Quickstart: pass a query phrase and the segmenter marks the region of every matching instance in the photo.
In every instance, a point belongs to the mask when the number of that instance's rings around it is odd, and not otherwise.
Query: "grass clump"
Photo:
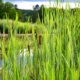
[[[40,22],[39,19],[34,25],[30,24],[27,22],[24,24],[25,26],[25,34],[29,33],[28,32],[28,30],[26,27],[31,27],[31,37],[27,35],[26,35],[25,36],[20,39],[19,39],[13,34],[12,29],[11,27],[10,32],[11,35],[8,40],[7,50],[5,52],[5,45],[6,43],[4,38],[3,37],[2,44],[2,49],[3,69],[3,80],[79,80],[80,78],[80,64],[79,66],[80,60],[80,41],[79,43],[80,37],[80,25],[79,14],[79,10],[75,10],[74,15],[73,12],[72,13],[71,9],[66,9],[62,11],[60,9],[56,8],[55,12],[50,9],[45,10],[43,21],[44,22]],[[20,49],[23,55],[23,56],[20,61],[19,63],[18,61],[18,57],[20,53]],[[18,26],[18,20],[15,20],[16,25],[12,27]],[[26,49],[27,51],[25,57],[24,54],[24,49]],[[10,25],[9,23],[8,27],[12,26],[12,24]],[[30,51],[32,49],[32,56]],[[30,46],[30,50],[29,49]],[[55,13],[57,14],[54,14]],[[4,23],[5,25],[5,22]],[[28,47],[28,50],[27,49]]]

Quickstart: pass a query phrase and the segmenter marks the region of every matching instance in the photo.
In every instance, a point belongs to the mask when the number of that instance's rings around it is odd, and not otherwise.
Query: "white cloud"
[[[42,4],[45,5],[47,7],[49,7],[50,5],[50,3],[48,2],[43,1],[45,2],[38,2],[40,1],[36,2],[38,1],[34,2],[22,1],[17,1],[12,4],[17,4],[19,9],[31,9],[32,11],[34,5],[35,6],[37,3],[40,7]],[[54,7],[62,8],[62,6],[65,10],[67,3],[59,3],[57,6],[57,3],[53,2],[51,2],[51,5],[52,8],[54,4]],[[80,7],[79,4],[80,3],[70,3],[68,4],[70,8]]]
[[[49,2],[38,2],[40,1],[36,2],[32,2],[24,1],[18,1],[20,2],[15,2],[12,4],[17,4],[18,6],[18,8],[23,9],[31,9],[32,11],[33,7],[34,6],[37,4],[40,6],[43,4],[46,6],[50,5],[49,4]]]

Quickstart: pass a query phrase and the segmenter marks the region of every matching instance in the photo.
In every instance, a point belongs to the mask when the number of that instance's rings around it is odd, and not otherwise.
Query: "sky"
[[[49,1],[49,0],[2,0],[5,2],[12,2],[13,4],[17,4],[18,8],[21,9],[29,10],[33,10],[33,5],[34,7],[37,3],[40,7],[42,4],[45,5],[47,7],[49,7],[50,6]],[[62,0],[63,2],[64,3],[60,3],[59,6],[56,7],[61,7],[65,8],[66,4],[64,4],[68,1],[70,2],[70,7],[73,8],[75,7],[74,1],[78,2],[79,0]],[[57,1],[55,0],[51,0],[52,2],[51,1],[51,6],[53,6],[53,3],[55,7],[56,5],[54,1]],[[79,4],[75,5],[78,6],[78,5]],[[61,0],[58,0],[59,1]]]
[[[30,1],[34,2],[32,1],[37,2],[35,1],[39,2],[38,1],[40,2],[45,1],[50,1],[48,0],[2,0],[5,1],[27,1],[32,2]],[[76,1],[80,1],[78,0],[57,0],[60,1],[67,2],[68,1],[73,2]],[[58,1],[56,0],[50,0],[53,1]]]

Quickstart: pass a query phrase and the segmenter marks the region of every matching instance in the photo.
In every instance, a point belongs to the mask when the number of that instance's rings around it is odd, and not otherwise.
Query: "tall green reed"
[[[12,22],[12,24],[8,24],[8,20],[9,21],[7,18],[7,23],[10,30],[9,34],[10,34],[8,41],[7,49],[5,52],[5,44],[6,46],[5,38],[3,38],[2,43],[2,49],[3,67],[3,80],[79,80],[80,78],[80,64],[79,66],[80,58],[80,44],[79,40],[80,38],[79,34],[80,32],[80,28],[79,13],[80,11],[75,9],[74,13],[70,10],[72,9],[67,9],[63,10],[57,8],[53,11],[50,7],[50,9],[45,9],[45,13],[43,15],[43,22],[40,22],[39,18],[35,24],[28,24],[28,22],[27,21],[24,27],[25,27],[25,37],[22,37],[22,39],[16,37],[16,28],[14,28],[18,26],[18,17],[17,15],[15,21]],[[24,68],[23,66],[23,59],[21,59],[20,64],[19,64],[17,60],[19,54],[21,49],[23,55],[24,48],[28,49],[28,44],[33,51],[33,62],[31,65],[30,58],[30,51],[27,51],[26,53],[27,63]],[[30,27],[31,27],[32,33],[31,38],[27,35]],[[4,25],[5,27],[5,23],[3,23]]]

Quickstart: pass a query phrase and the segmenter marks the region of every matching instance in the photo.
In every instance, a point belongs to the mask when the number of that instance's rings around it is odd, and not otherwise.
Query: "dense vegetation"
[[[14,20],[16,16],[16,14],[18,14],[19,20],[20,21],[24,22],[29,20],[33,22],[36,22],[36,20],[38,17],[38,11],[32,10],[21,10],[17,8],[17,5],[13,5],[12,3],[8,2],[3,3],[3,1],[1,0],[0,3],[0,19],[5,19],[7,15],[9,18],[10,19]]]
[[[25,22],[21,22],[20,23],[18,14],[17,13],[14,20],[8,18],[11,18],[8,16],[6,16],[6,19],[1,19],[0,22],[0,33],[3,33],[5,36],[4,32],[9,34],[8,38],[3,37],[1,38],[0,39],[0,48],[2,57],[2,72],[0,72],[0,74],[3,74],[3,80],[80,80],[80,9],[77,8],[73,9],[67,9],[51,8],[48,9],[43,7],[38,11],[37,12],[39,13],[35,21],[30,20],[30,19]],[[22,16],[24,15],[24,17],[26,16],[33,17],[31,15],[34,15],[31,13],[30,15],[30,13],[31,11],[26,12],[27,11],[22,10]],[[21,37],[16,37],[17,32],[18,33],[25,33],[25,36]],[[29,37],[28,33],[32,33],[31,34]],[[22,56],[20,59],[19,56],[22,55]],[[25,16],[24,14],[25,13],[27,14]],[[34,24],[31,22],[35,22]],[[26,52],[24,51],[25,48]],[[35,16],[35,11],[34,14]],[[25,54],[23,53],[25,52]]]
[[[48,8],[41,7],[40,10],[36,11],[32,10],[34,11],[30,10],[20,10],[19,8],[20,13],[21,11],[22,17],[21,19],[17,13],[16,16],[18,16],[18,22],[17,26],[19,27],[16,27],[15,20],[11,20],[13,19],[9,20],[8,19],[9,24],[12,24],[12,26],[15,26],[16,32],[17,33],[25,33],[25,28],[29,28],[24,26],[27,26],[25,25],[27,21],[29,24],[31,21],[32,24],[39,21],[39,22],[44,23],[45,23],[45,22],[44,18],[46,14],[45,15],[45,11],[50,11],[48,13],[50,17],[51,12],[52,14],[53,21],[55,19],[55,15],[58,13],[55,11],[58,11],[60,16],[61,16],[64,20],[66,11],[68,11],[70,15],[75,16],[79,16],[80,12],[80,9],[78,8],[66,10],[64,9],[50,8],[46,9]],[[7,20],[5,19],[1,20],[0,21],[0,33],[3,33],[4,29],[4,26],[3,28],[4,25],[4,21],[5,23],[6,24],[7,24]],[[6,25],[5,28],[5,33],[9,33],[9,27]],[[54,25],[57,26],[56,22],[54,22]],[[31,30],[30,29],[29,33],[33,32]],[[6,19],[7,18],[10,19],[7,15]],[[15,18],[16,20],[16,17]]]
[[[15,19],[16,15],[17,12],[20,16],[20,11],[16,9],[15,5],[11,4],[13,3],[7,2],[6,3],[0,2],[0,17],[1,19],[6,18],[7,15],[10,19]]]

